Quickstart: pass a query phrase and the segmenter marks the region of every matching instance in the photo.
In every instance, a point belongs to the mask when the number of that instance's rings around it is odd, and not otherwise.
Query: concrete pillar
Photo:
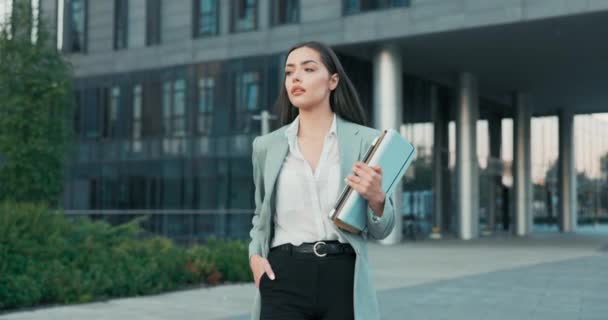
[[[380,48],[375,54],[373,60],[373,71],[374,91],[373,104],[374,128],[383,129],[393,128],[399,132],[402,121],[403,98],[402,93],[402,71],[401,56],[398,47],[388,44]],[[401,242],[402,236],[402,218],[401,214],[402,200],[402,188],[400,183],[394,190],[393,197],[395,208],[395,226],[391,234],[385,239],[380,242],[384,244],[397,244]]]
[[[514,122],[514,164],[513,168],[514,184],[514,191],[515,227],[514,231],[517,236],[524,236],[530,233],[533,224],[532,209],[531,160],[531,133],[531,117],[529,101],[528,97],[522,93],[516,93],[512,96],[515,109]]]
[[[574,149],[574,135],[573,131],[574,117],[572,113],[564,110],[559,114],[559,164],[558,168],[559,190],[559,208],[560,212],[559,219],[559,227],[561,232],[571,232],[576,230],[577,224],[577,207],[576,184],[576,175]]]
[[[458,81],[458,94],[456,124],[456,177],[457,181],[458,233],[459,238],[467,240],[478,237],[479,197],[479,182],[478,167],[476,147],[476,123],[479,116],[478,95],[477,79],[470,73],[460,73]]]
[[[258,5],[257,18],[256,16],[258,30],[266,30],[270,27],[271,15],[271,0],[260,0],[258,1]]]
[[[434,239],[439,239],[448,230],[445,226],[450,224],[444,217],[447,210],[447,204],[446,200],[449,195],[448,180],[449,175],[447,171],[448,163],[448,141],[449,137],[448,126],[448,120],[449,120],[445,106],[440,105],[438,94],[438,89],[436,85],[431,85],[430,100],[433,123],[434,136],[433,145],[433,184],[434,196],[433,229],[430,237]]]
[[[501,185],[502,177],[501,151],[502,137],[502,120],[500,116],[495,114],[491,114],[488,120],[489,134],[489,155],[490,157],[488,165],[493,170],[490,170],[489,184],[489,198],[487,219],[486,228],[486,232],[493,233],[495,229],[497,210],[497,203],[496,199],[499,194],[498,189]]]

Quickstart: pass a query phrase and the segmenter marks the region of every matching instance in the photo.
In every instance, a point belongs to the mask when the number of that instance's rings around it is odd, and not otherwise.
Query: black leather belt
[[[304,254],[313,254],[319,257],[322,257],[330,255],[351,254],[356,253],[351,244],[341,243],[337,241],[319,241],[314,243],[303,243],[298,246],[294,246],[291,244],[285,244],[272,248],[271,251],[275,250],[288,251],[293,254],[293,253]]]

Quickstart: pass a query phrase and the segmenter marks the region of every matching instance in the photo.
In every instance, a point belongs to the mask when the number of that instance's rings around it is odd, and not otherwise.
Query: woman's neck
[[[307,139],[310,138],[324,138],[329,131],[333,122],[334,114],[330,108],[319,108],[321,109],[307,111],[302,109],[299,114],[299,124],[298,137]]]

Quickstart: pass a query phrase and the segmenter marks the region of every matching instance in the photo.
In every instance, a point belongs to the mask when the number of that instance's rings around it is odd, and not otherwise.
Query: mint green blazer
[[[255,212],[250,233],[249,256],[257,255],[267,258],[274,230],[273,215],[275,211],[275,184],[283,163],[288,153],[288,142],[284,132],[288,126],[284,126],[272,132],[254,139],[252,158],[255,189]],[[340,233],[353,247],[357,255],[354,274],[354,296],[355,320],[369,320],[380,319],[376,293],[372,279],[372,273],[368,257],[366,241],[370,238],[377,239],[382,239],[388,236],[394,227],[395,217],[392,197],[388,196],[386,200],[383,215],[380,219],[372,220],[373,211],[368,207],[365,213],[367,217],[367,229],[358,236],[339,229]],[[380,131],[353,123],[336,116],[336,130],[339,147],[341,174],[339,191],[345,187],[344,178],[351,173],[355,162],[361,160],[365,152],[375,138],[380,135]],[[259,319],[261,302],[259,291],[257,291],[254,302],[251,319]]]

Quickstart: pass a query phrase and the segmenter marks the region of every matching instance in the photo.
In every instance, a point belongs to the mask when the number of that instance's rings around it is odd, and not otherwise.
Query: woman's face
[[[291,104],[300,109],[310,109],[325,103],[329,104],[329,99],[331,91],[335,89],[338,83],[338,74],[330,75],[328,70],[321,61],[319,53],[315,50],[307,47],[301,47],[292,51],[287,58],[285,70],[285,87]]]

